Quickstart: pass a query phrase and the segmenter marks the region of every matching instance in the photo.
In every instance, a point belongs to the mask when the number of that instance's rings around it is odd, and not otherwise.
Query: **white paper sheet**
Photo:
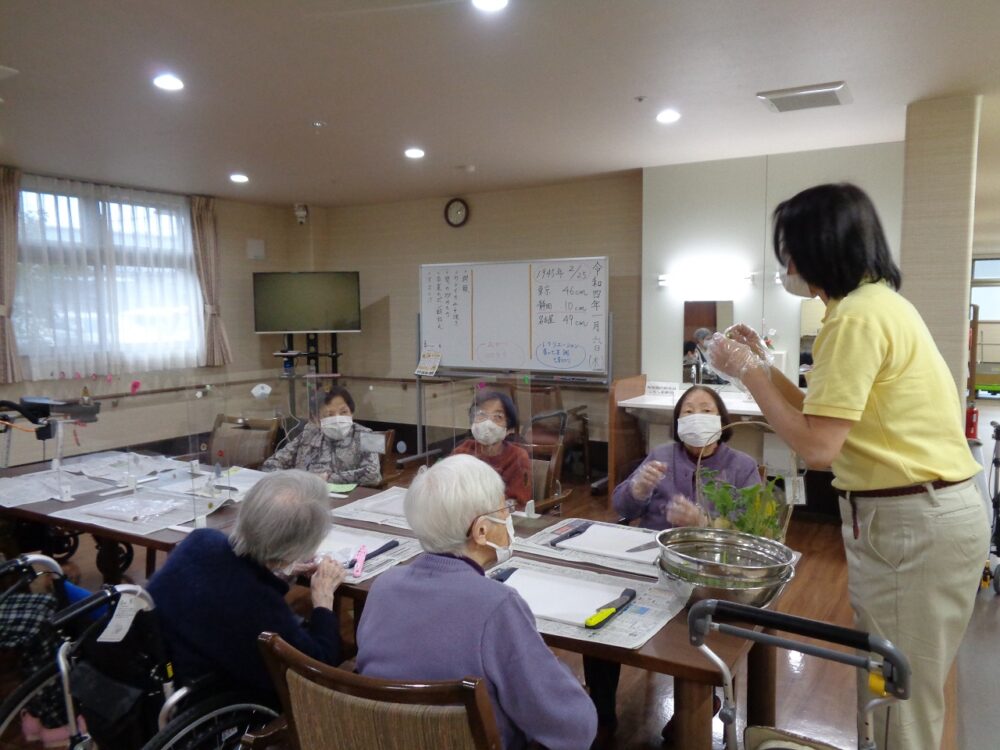
[[[637,537],[632,546],[637,546],[641,543],[654,541],[657,532],[651,530],[572,518],[543,529],[525,539],[515,539],[515,551],[571,562],[579,562],[657,579],[658,573],[655,564],[655,555],[648,557],[649,553],[612,555],[569,548],[564,541],[554,548],[549,543],[562,534],[582,524],[613,529],[624,529]]]
[[[95,478],[105,479],[120,484],[125,484],[129,476],[138,478],[151,474],[179,469],[185,466],[182,462],[160,456],[150,456],[133,453],[116,453],[89,458],[80,461],[64,464],[64,470]]]
[[[646,530],[620,525],[613,526],[593,524],[582,534],[559,543],[557,546],[625,560],[630,560],[651,564],[655,562],[659,554],[659,548],[630,553],[626,550],[654,541],[654,537]]]
[[[542,633],[630,649],[640,648],[646,642],[670,620],[681,613],[691,590],[678,592],[661,588],[656,582],[603,574],[588,570],[563,566],[525,558],[515,555],[508,563],[496,566],[488,574],[513,566],[522,570],[542,572],[572,581],[598,582],[619,593],[626,587],[635,589],[637,593],[636,599],[625,609],[608,621],[602,628],[588,629],[581,624],[570,624],[536,615],[536,627]]]
[[[379,493],[356,501],[344,506],[331,510],[334,516],[401,528],[409,529],[410,527],[405,517],[403,503],[407,488],[393,487]]]
[[[361,544],[365,545],[369,554],[391,540],[399,541],[400,545],[365,562],[361,576],[355,577],[352,570],[348,571],[348,582],[359,583],[371,579],[397,564],[413,557],[422,551],[419,543],[416,539],[338,525],[333,527],[320,545],[316,555],[330,554],[343,564],[353,558]]]
[[[505,581],[522,596],[535,616],[582,627],[586,619],[595,613],[599,608],[621,596],[624,587],[617,587],[594,581],[576,579],[529,569],[520,568]]]
[[[140,486],[138,490],[133,494],[123,489],[122,494],[97,502],[74,508],[70,508],[50,514],[50,518],[60,518],[81,523],[99,526],[130,534],[141,535],[148,535],[171,526],[185,524],[194,519],[196,515],[206,515],[219,506],[219,502],[213,499],[194,496],[183,496]],[[173,505],[171,509],[154,516],[145,517],[138,513],[133,514],[137,520],[123,520],[119,518],[109,518],[105,508],[120,509],[123,501],[131,499],[140,502],[162,502],[161,508]],[[209,504],[214,506],[211,510]]]
[[[67,487],[69,496],[76,496],[98,490],[106,490],[110,486],[106,483],[97,481],[63,471],[49,470],[15,477],[0,478],[0,507],[14,507],[41,502],[51,499],[61,499],[62,495],[61,483]]]
[[[195,494],[205,497],[229,499],[240,503],[247,493],[260,479],[268,475],[264,472],[240,467],[233,467],[222,472],[220,476],[216,478],[211,472],[193,476],[188,475],[167,484],[161,485],[158,489],[186,494]]]

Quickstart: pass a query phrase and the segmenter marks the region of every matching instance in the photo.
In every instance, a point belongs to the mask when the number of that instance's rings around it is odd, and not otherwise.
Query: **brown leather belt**
[[[857,498],[860,497],[897,497],[927,492],[926,483],[900,487],[887,488],[874,490],[850,491],[841,490],[839,494],[845,497]],[[969,481],[969,479],[955,481],[937,480],[928,483],[935,489],[940,489],[959,484]]]

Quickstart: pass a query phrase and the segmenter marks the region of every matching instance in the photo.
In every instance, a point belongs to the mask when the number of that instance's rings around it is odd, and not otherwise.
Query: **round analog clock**
[[[459,198],[453,198],[447,202],[444,211],[444,217],[447,223],[453,227],[459,227],[465,224],[469,217],[469,209],[467,203],[463,200]]]

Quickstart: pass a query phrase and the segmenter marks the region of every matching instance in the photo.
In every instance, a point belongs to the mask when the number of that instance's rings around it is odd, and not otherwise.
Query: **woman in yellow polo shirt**
[[[944,684],[971,615],[989,539],[981,501],[972,478],[981,470],[968,448],[961,422],[961,407],[955,383],[926,326],[913,306],[898,293],[902,277],[891,257],[875,208],[866,194],[851,184],[811,187],[779,205],[774,214],[774,246],[785,290],[803,297],[820,296],[827,310],[813,348],[814,364],[805,394],[763,359],[760,338],[747,326],[736,326],[727,337],[716,334],[708,349],[712,367],[745,383],[774,430],[812,467],[832,467],[838,489],[849,575],[849,592],[858,627],[891,639],[910,659],[913,675],[911,699],[876,713],[875,738],[880,750],[939,750],[944,720]]]

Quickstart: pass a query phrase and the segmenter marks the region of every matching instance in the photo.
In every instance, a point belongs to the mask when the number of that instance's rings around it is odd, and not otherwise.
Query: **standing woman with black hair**
[[[774,246],[785,290],[802,297],[818,296],[827,305],[823,324],[815,341],[807,395],[765,362],[760,338],[749,326],[735,326],[727,337],[716,334],[709,346],[709,358],[714,368],[743,382],[776,432],[812,467],[831,467],[839,494],[851,600],[859,628],[890,639],[910,659],[913,675],[910,700],[876,712],[875,740],[881,750],[938,750],[944,723],[944,684],[971,615],[988,543],[988,529],[983,522],[981,500],[972,478],[981,470],[969,449],[962,428],[959,396],[947,366],[917,310],[898,293],[902,275],[892,259],[875,209],[865,192],[848,183],[813,187],[780,204],[774,212]],[[859,685],[859,698],[867,694],[867,687]]]

